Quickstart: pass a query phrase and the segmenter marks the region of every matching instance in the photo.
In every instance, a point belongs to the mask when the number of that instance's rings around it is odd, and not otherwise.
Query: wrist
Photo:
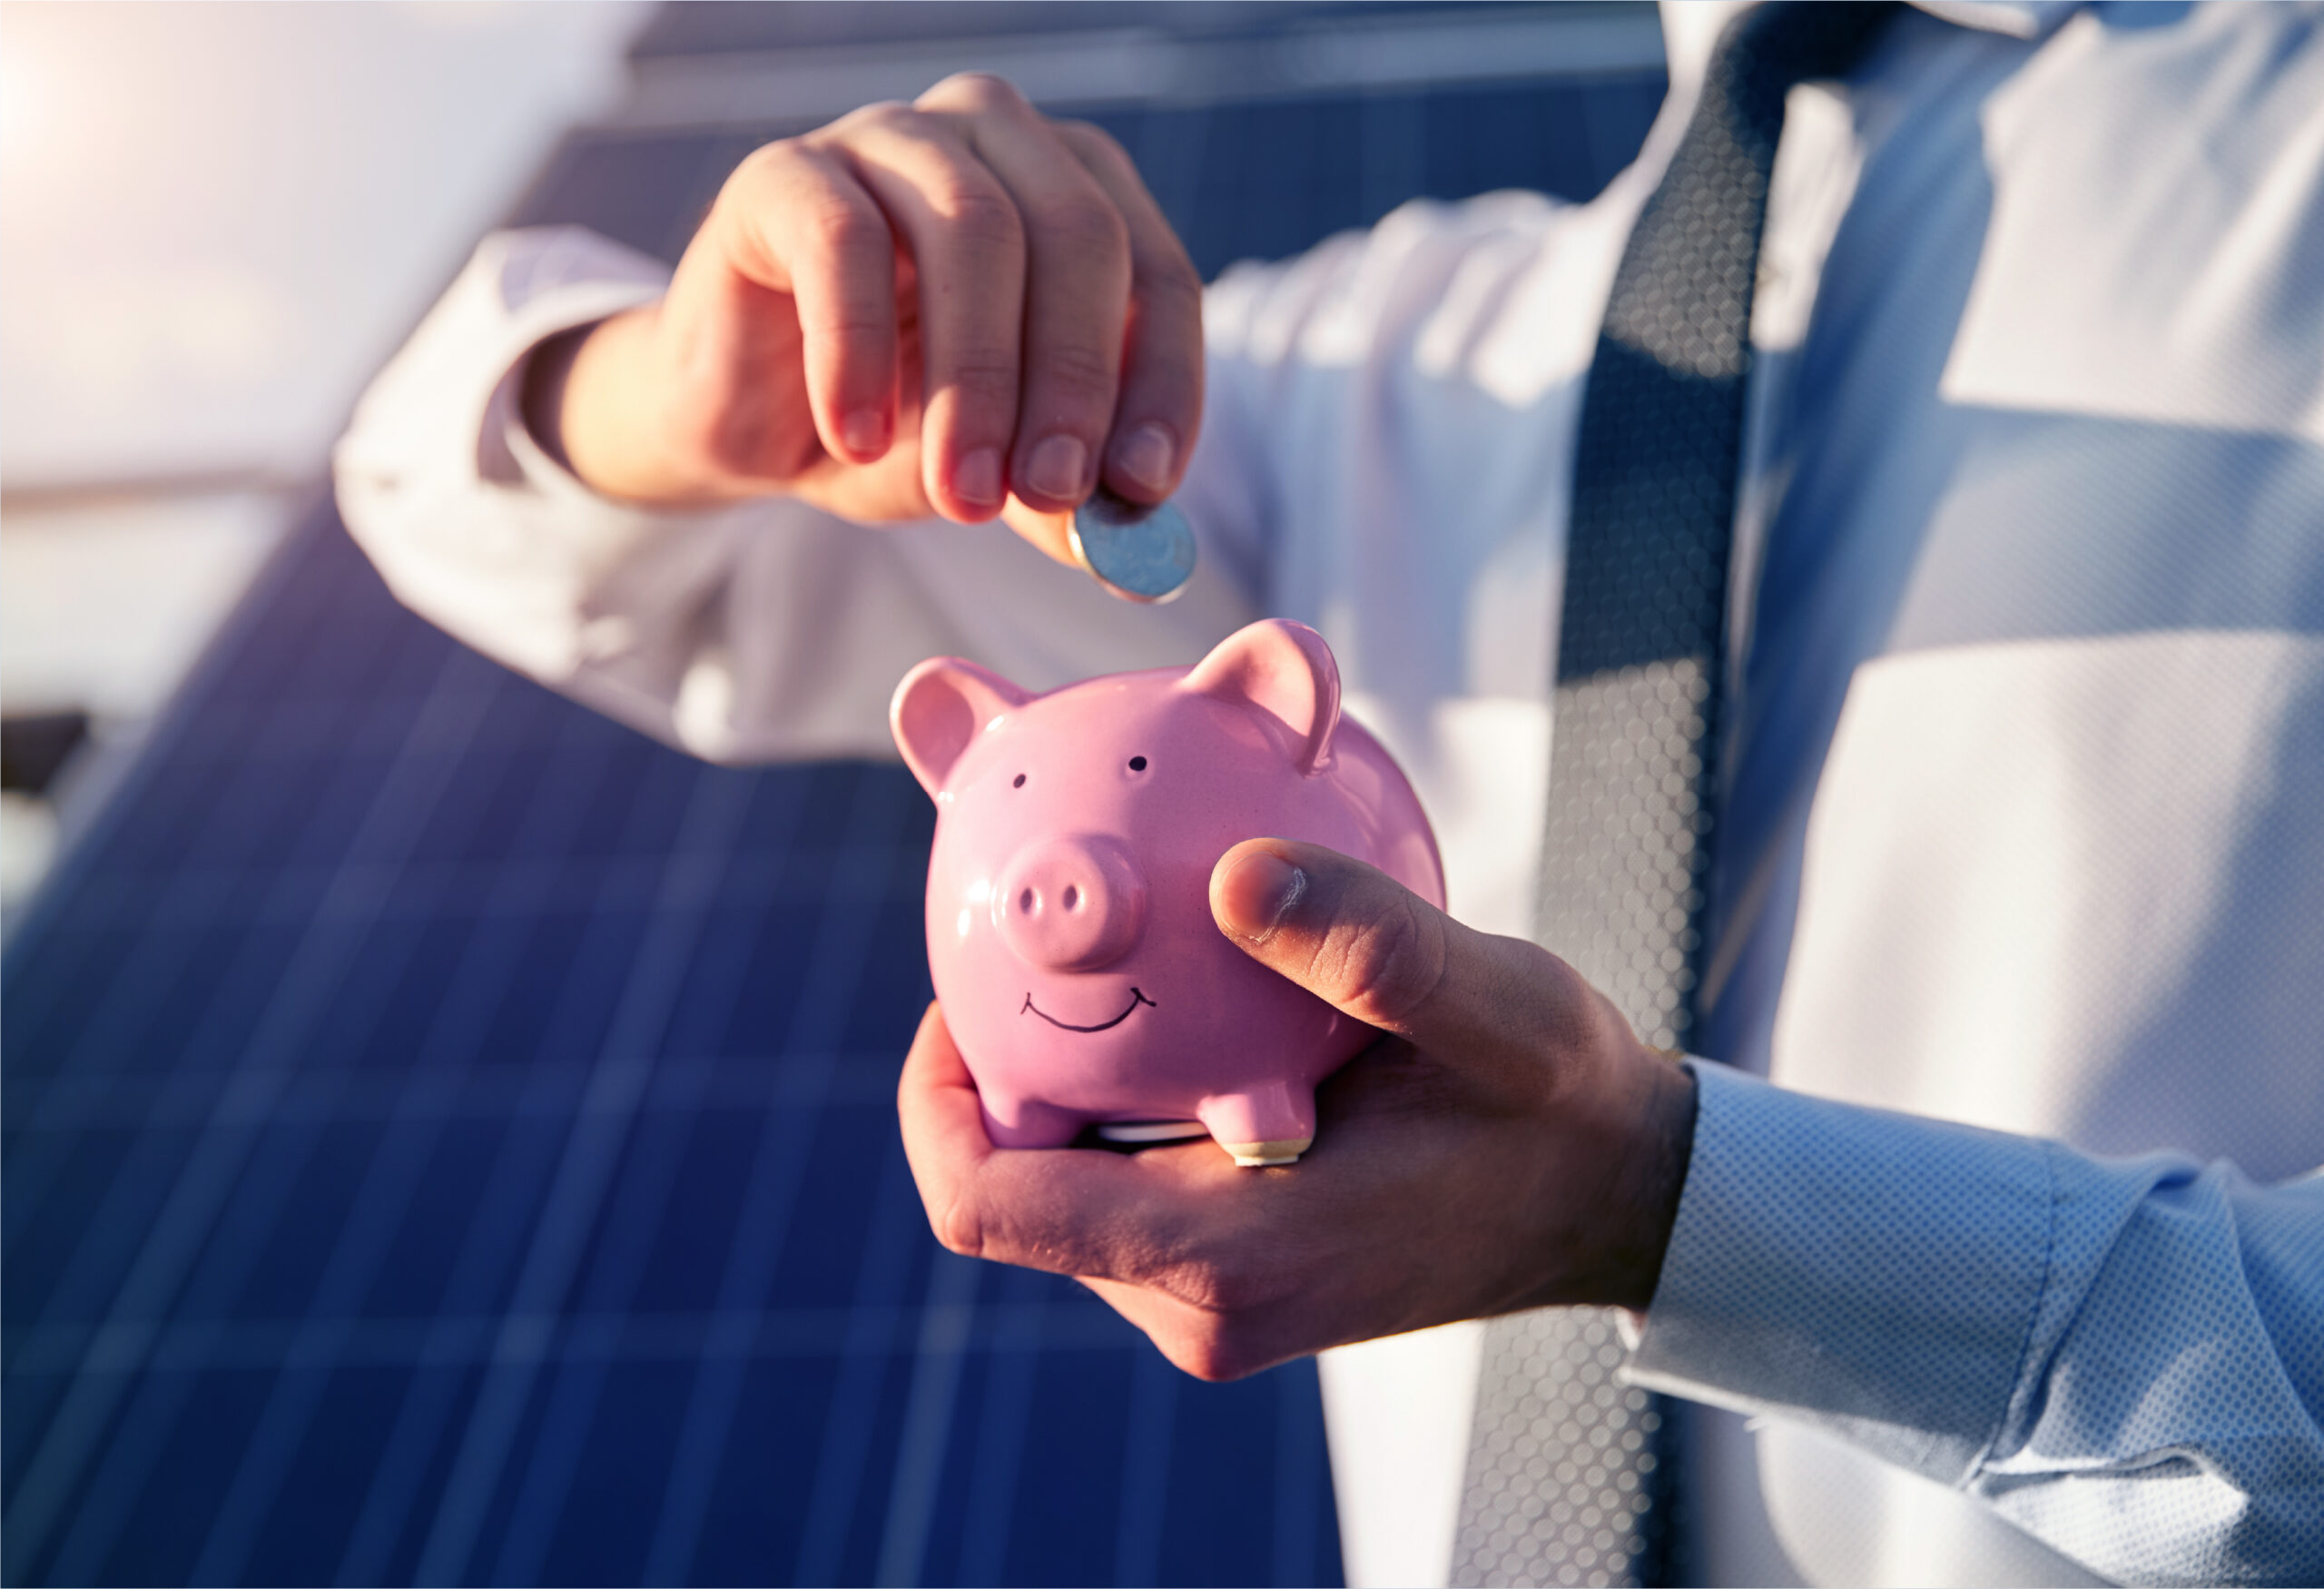
[[[527,429],[544,452],[599,496],[638,504],[692,506],[713,499],[713,494],[675,464],[647,404],[655,389],[651,340],[655,306],[648,305],[560,333],[537,345],[528,360],[522,387],[522,411]]]
[[[1610,1192],[1605,1229],[1609,1238],[1602,1301],[1643,1313],[1652,1301],[1674,1227],[1690,1161],[1698,1091],[1692,1073],[1673,1056],[1644,1048],[1630,1070],[1633,1089],[1620,1157]]]
[[[563,412],[573,366],[582,344],[606,322],[596,321],[569,329],[544,340],[527,355],[519,392],[519,412],[527,433],[544,453],[570,472],[574,466],[564,439]]]

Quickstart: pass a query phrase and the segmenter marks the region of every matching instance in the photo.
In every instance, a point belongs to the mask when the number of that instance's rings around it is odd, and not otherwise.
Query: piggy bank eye
[[[1137,755],[1129,759],[1128,767],[1132,772],[1141,772],[1145,770],[1147,765],[1147,759],[1142,755]]]
[[[1012,782],[1012,787],[1020,788],[1024,785],[1027,780],[1025,774],[1020,773],[1015,776]]]

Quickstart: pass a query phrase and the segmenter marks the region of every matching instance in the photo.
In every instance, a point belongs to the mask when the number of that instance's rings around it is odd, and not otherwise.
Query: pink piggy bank
[[[919,664],[897,687],[890,721],[904,759],[940,808],[927,887],[927,936],[933,982],[947,1023],[979,1088],[990,1135],[1002,1148],[1063,1147],[1089,1125],[1114,1140],[1149,1141],[1208,1133],[1241,1165],[1288,1164],[1313,1143],[1315,1086],[1377,1033],[1251,959],[1219,933],[1208,907],[1208,880],[1220,855],[1243,839],[1264,835],[1314,841],[1372,863],[1440,907],[1445,893],[1434,836],[1406,777],[1370,734],[1341,714],[1337,666],[1319,634],[1296,623],[1270,619],[1235,633],[1195,666],[1100,676],[1037,697],[971,662],[942,657]]]

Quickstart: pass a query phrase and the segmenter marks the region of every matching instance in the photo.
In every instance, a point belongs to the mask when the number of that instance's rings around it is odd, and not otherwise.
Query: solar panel
[[[931,1240],[897,1142],[891,1099],[901,1056],[929,992],[919,934],[930,804],[901,770],[857,763],[718,770],[652,744],[468,653],[397,606],[321,504],[255,587],[109,809],[9,942],[0,1006],[5,1085],[0,1454],[5,1578],[14,1583],[331,1582],[1313,1583],[1341,1569],[1314,1367],[1300,1363],[1227,1387],[1195,1383],[1069,1281],[957,1259]],[[1639,77],[1105,111],[1208,273],[1239,255],[1288,252],[1411,196],[1521,185],[1585,197],[1637,147],[1661,84]],[[580,222],[673,259],[724,173],[773,125],[686,133],[576,132],[558,151],[515,219]]]

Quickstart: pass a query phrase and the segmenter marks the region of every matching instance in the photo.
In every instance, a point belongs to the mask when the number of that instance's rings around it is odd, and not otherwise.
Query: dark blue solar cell
[[[253,1527],[250,1505],[217,1510],[193,1559],[208,1570],[193,1574],[199,1582],[312,1585],[331,1582],[370,1484],[379,1455],[376,1446],[359,1434],[389,1424],[409,1387],[409,1369],[359,1361],[288,1369],[268,1396],[279,1398],[286,1388],[301,1399],[311,1398],[313,1412],[286,1459],[273,1465],[277,1482],[262,1502],[274,1525]],[[252,1446],[236,1454],[235,1484],[244,1484]]]

